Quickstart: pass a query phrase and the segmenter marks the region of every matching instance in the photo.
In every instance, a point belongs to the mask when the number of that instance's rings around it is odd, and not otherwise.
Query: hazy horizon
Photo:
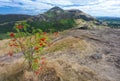
[[[55,6],[57,6],[66,10],[67,9],[77,9],[82,10],[82,11],[95,17],[120,17],[120,13],[119,15],[120,9],[120,0],[83,0],[85,1],[81,0],[58,0],[60,1],[52,0],[43,0],[45,1],[39,0],[19,0],[21,1],[15,0],[0,0],[0,14],[22,14],[35,15],[40,14],[46,11]]]

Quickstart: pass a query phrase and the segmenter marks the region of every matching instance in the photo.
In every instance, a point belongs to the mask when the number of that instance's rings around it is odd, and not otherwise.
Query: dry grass
[[[57,75],[61,80],[59,81],[103,81],[105,80],[101,80],[101,79],[97,77],[96,72],[89,68],[85,66],[80,65],[76,63],[73,64],[71,61],[66,61],[66,59],[61,58],[57,58],[55,61],[55,59],[50,61],[47,66],[50,68],[54,68],[57,74]]]
[[[81,52],[84,57],[87,53],[88,54],[93,53],[95,51],[95,47],[91,44],[82,39],[73,37],[69,36],[71,37],[64,38],[60,40],[59,40],[51,45],[51,47],[50,47],[46,49],[45,48],[45,53],[50,53],[58,51],[63,51],[69,49],[74,49]]]
[[[0,56],[7,54],[9,51],[9,50],[13,49],[7,46],[7,45],[10,40],[11,39],[4,39],[6,40],[1,40],[0,43]]]

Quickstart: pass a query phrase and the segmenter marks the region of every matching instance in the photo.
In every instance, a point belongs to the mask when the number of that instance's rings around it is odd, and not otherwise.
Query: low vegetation
[[[31,27],[29,27],[28,31],[30,31],[30,32],[34,29],[40,29],[46,32],[53,32],[51,33],[61,31],[71,28],[75,26],[75,22],[74,19],[63,19],[61,20],[60,20],[56,22],[52,22],[40,21],[42,22],[39,21],[27,22]],[[10,32],[16,32],[15,29],[14,30],[12,26],[13,24],[10,26],[7,25],[3,28],[4,27],[0,27],[1,28],[3,29],[1,29],[0,30],[1,30],[0,33],[0,39],[3,39],[8,38],[8,35],[5,33]]]
[[[28,29],[30,26],[25,22],[19,22],[21,23],[16,23],[14,29],[15,27],[16,33],[12,32],[9,33],[11,34],[9,34],[11,38],[8,44],[9,47],[12,48],[8,53],[9,56],[13,56],[16,53],[22,52],[23,55],[26,61],[28,62],[30,70],[34,71],[36,75],[37,74],[38,74],[40,70],[42,65],[45,64],[44,60],[45,58],[40,55],[42,51],[45,47],[49,45],[49,40],[46,35],[46,32],[42,32],[42,30],[38,29],[32,29],[30,32]]]
[[[40,21],[42,22],[38,21],[28,22],[31,26],[35,28],[39,28],[43,30],[43,31],[50,32],[62,31],[73,27],[75,26],[75,22],[74,19],[61,19],[63,20],[55,21],[56,22],[50,21],[52,22]]]

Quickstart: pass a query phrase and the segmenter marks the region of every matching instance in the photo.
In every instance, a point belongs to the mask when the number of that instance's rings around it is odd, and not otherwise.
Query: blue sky
[[[120,0],[0,0],[0,14],[31,14],[33,15],[45,12],[47,10],[55,6],[58,6],[64,9],[79,9],[93,16],[107,16],[120,17]]]

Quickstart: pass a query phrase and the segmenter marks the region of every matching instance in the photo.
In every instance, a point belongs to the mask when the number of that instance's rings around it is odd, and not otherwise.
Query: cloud
[[[97,4],[92,5],[88,6],[90,5],[79,6],[65,7],[65,9],[70,9],[71,8],[75,9],[79,9],[88,13],[94,16],[116,16],[120,17],[120,13],[119,15],[120,9],[120,0],[115,0],[117,1],[113,0],[103,0],[99,1],[100,3],[96,5]]]
[[[0,7],[7,7],[5,6],[11,7],[15,7],[20,8],[25,12],[29,11],[30,13],[30,11],[36,13],[36,14],[41,13],[53,7],[54,6],[58,6],[64,9],[79,9],[88,13],[94,16],[94,15],[97,16],[101,15],[102,16],[120,16],[119,11],[120,13],[120,0],[0,0]]]

